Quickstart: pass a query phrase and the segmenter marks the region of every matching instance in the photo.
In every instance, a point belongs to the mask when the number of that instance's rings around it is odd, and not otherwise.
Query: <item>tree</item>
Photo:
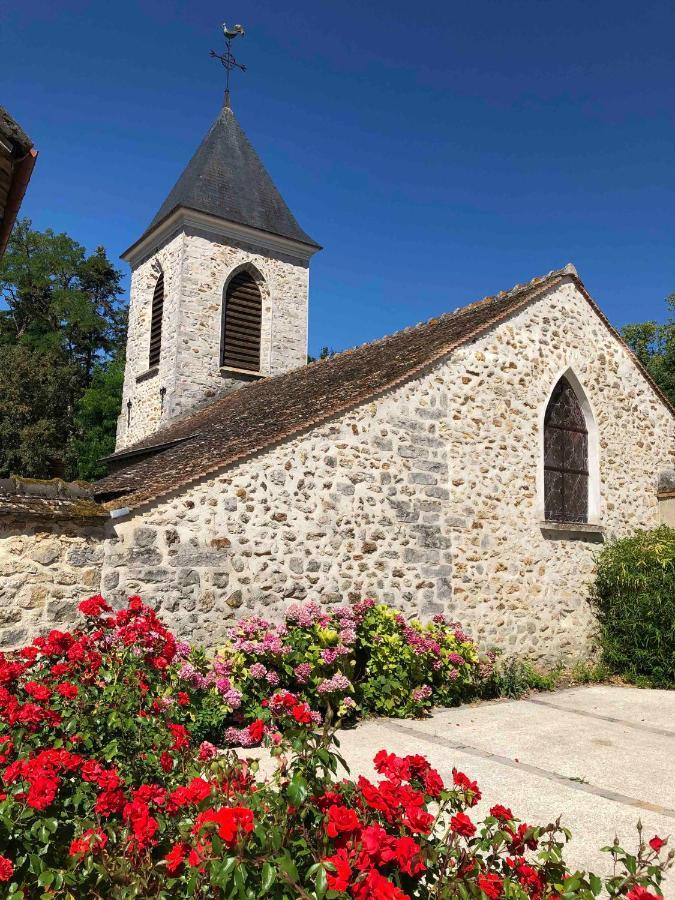
[[[663,325],[654,321],[626,325],[622,329],[622,335],[624,339],[671,402],[675,403],[675,316],[675,293],[665,299],[671,315]]]
[[[124,376],[124,358],[120,356],[104,364],[97,365],[94,370],[90,386],[84,391],[77,404],[75,415],[76,435],[73,441],[73,449],[77,463],[77,472],[80,479],[93,480],[104,475],[106,470],[98,460],[114,451],[117,419],[120,411]]]
[[[96,446],[109,447],[114,431],[114,419],[107,413],[94,429],[84,410],[92,404],[106,407],[101,394],[109,391],[108,403],[117,402],[118,357],[125,343],[126,309],[121,302],[120,272],[114,267],[101,246],[88,256],[84,247],[65,234],[34,230],[28,218],[17,222],[0,266],[0,468],[0,473],[44,477],[59,474],[74,477],[93,472],[92,457]],[[95,398],[83,400],[95,378]],[[110,379],[104,375],[112,365]]]
[[[35,350],[25,344],[0,346],[0,477],[15,474],[43,478],[66,474],[66,449],[70,436],[70,399],[76,388],[78,373],[57,350]]]
[[[330,358],[337,354],[334,349],[327,346],[323,346],[320,351],[319,357],[314,357],[308,354],[307,360],[309,364],[318,360],[322,360]]]

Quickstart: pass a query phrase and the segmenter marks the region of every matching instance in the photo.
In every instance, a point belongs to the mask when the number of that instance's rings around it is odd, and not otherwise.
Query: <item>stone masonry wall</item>
[[[570,281],[544,296],[539,301],[480,340],[455,352],[444,370],[453,393],[444,434],[448,444],[450,505],[461,516],[452,532],[453,562],[453,611],[477,633],[496,640],[512,652],[527,652],[553,657],[560,652],[583,655],[594,626],[590,610],[584,599],[599,546],[593,535],[575,536],[542,531],[537,492],[537,467],[543,457],[542,414],[551,391],[563,371],[571,366],[593,410],[599,436],[600,518],[606,541],[658,523],[657,481],[661,470],[672,466],[675,452],[673,418],[618,341],[612,336]]]
[[[368,594],[391,599],[407,613],[422,611],[426,616],[442,610],[451,597],[451,576],[446,442],[439,435],[439,425],[446,415],[446,390],[439,373],[392,393],[383,404],[371,403],[345,417],[275,449],[256,460],[207,481],[116,526],[118,540],[108,546],[102,582],[104,592],[118,599],[133,591],[154,602],[183,635],[214,645],[233,616],[254,612],[278,618],[289,601],[320,596],[325,603],[354,601]]]
[[[221,322],[224,286],[234,271],[248,266],[259,284],[263,301],[261,332],[261,375],[275,375],[305,364],[307,349],[308,263],[287,255],[199,230],[191,227],[172,236],[154,253],[133,267],[130,296],[129,331],[122,409],[118,422],[117,451],[154,432],[172,418],[225,391],[240,387],[252,377],[220,369]],[[160,364],[156,372],[148,372],[151,306],[154,288],[160,270],[164,272],[164,307]],[[132,401],[131,416],[127,409],[127,400]],[[159,391],[166,388],[163,402]]]
[[[571,365],[596,415],[600,442],[601,519],[606,539],[658,524],[656,482],[659,469],[673,465],[673,419],[618,342],[594,314],[570,281],[421,377],[348,415],[153,505],[116,525],[117,537],[107,545],[102,588],[118,599],[134,591],[153,601],[183,636],[214,645],[232,617],[254,611],[274,618],[290,600],[313,596],[329,604],[371,595],[391,601],[408,613],[448,612],[486,643],[500,644],[509,651],[548,659],[585,655],[591,643],[592,619],[585,597],[598,545],[584,535],[550,534],[540,529],[537,484],[543,410],[557,378]]]
[[[104,553],[102,526],[77,524],[73,522],[29,520],[2,515],[0,519],[0,648],[17,647],[54,628],[66,630],[78,620],[77,602],[99,591],[101,565]]]

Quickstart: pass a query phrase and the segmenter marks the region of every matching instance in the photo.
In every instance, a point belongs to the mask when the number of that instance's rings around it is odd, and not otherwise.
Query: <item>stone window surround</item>
[[[570,537],[584,533],[602,533],[600,493],[600,470],[599,437],[596,418],[586,392],[574,370],[573,365],[566,365],[552,381],[547,394],[539,409],[538,422],[538,443],[536,489],[536,515],[542,530],[562,534],[568,533]],[[545,517],[544,482],[544,431],[545,415],[555,387],[562,377],[566,378],[573,389],[584,415],[588,436],[588,517],[585,523],[564,523],[547,521]]]

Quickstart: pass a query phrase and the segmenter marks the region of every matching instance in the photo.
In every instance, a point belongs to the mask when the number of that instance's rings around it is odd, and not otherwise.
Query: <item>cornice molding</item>
[[[251,244],[261,249],[292,256],[303,262],[307,262],[321,248],[247,226],[191,209],[179,207],[168,216],[151,232],[131,246],[120,256],[134,268],[177,233],[191,228],[213,235]]]

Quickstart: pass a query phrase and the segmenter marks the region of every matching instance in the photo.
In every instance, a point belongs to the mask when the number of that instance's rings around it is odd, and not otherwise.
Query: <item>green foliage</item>
[[[663,526],[651,531],[642,531],[633,536],[608,544],[599,555],[597,576],[592,590],[592,600],[599,622],[599,635],[604,661],[613,671],[632,679],[647,679],[656,685],[675,686],[675,530]]]
[[[664,325],[653,321],[623,326],[621,331],[624,339],[671,401],[675,404],[675,319],[672,314],[675,313],[675,293],[665,299],[671,315]]]
[[[556,689],[562,671],[561,666],[547,671],[535,666],[532,662],[515,657],[510,657],[506,659],[499,659],[494,666],[492,673],[486,678],[481,687],[481,697],[486,699],[500,697],[518,699],[532,690],[543,691],[552,691]]]
[[[341,755],[334,728],[292,692],[271,690],[256,725],[269,757],[264,778],[258,763],[198,742],[189,724],[193,698],[179,687],[181,667],[191,648],[178,644],[154,613],[136,597],[115,614],[99,595],[79,604],[88,622],[75,632],[54,631],[16,652],[0,655],[0,888],[1,897],[113,900],[188,898],[350,900],[526,900],[534,898],[651,900],[675,857],[666,837],[646,838],[639,824],[637,850],[627,852],[617,841],[602,849],[612,857],[612,873],[605,878],[569,868],[563,855],[572,833],[557,820],[545,826],[522,821],[508,808],[498,803],[479,819],[476,808],[482,797],[478,783],[448,763],[447,783],[421,754],[402,756],[379,749],[373,759],[375,775],[352,779]],[[375,613],[373,629],[394,631]]]
[[[404,718],[422,714],[434,704],[452,706],[475,696],[480,679],[480,658],[477,646],[457,627],[443,621],[423,624],[416,620],[407,623],[400,613],[383,603],[367,609],[359,626],[359,640],[357,650],[357,666],[360,702],[366,710],[382,715]]]
[[[94,480],[105,474],[105,467],[97,461],[102,457],[112,453],[114,449],[117,418],[120,411],[124,376],[124,358],[120,356],[105,363],[98,364],[94,369],[89,387],[85,389],[77,402],[74,420],[76,431],[72,446],[76,461],[78,477],[85,480]]]
[[[101,372],[125,344],[126,310],[119,302],[121,273],[113,267],[101,246],[88,256],[84,248],[67,235],[35,231],[27,218],[16,223],[0,268],[0,432],[12,439],[0,441],[0,473],[35,477],[96,475],[93,459],[98,446],[109,447],[115,423],[100,395],[108,390],[110,398],[116,395],[115,376],[101,382]],[[83,430],[97,402],[104,418],[90,438]],[[83,400],[83,396],[94,380],[95,398]]]
[[[579,660],[573,666],[571,672],[572,681],[578,684],[596,684],[606,682],[612,675],[611,671],[604,662],[588,662]]]
[[[70,437],[71,399],[77,390],[78,372],[58,348],[50,348],[40,351],[26,344],[0,346],[0,477],[16,474],[39,478],[63,474],[64,449]]]
[[[307,358],[307,362],[310,363],[320,360],[328,359],[336,355],[336,351],[326,345],[321,348],[319,356],[315,357],[308,354]]]

